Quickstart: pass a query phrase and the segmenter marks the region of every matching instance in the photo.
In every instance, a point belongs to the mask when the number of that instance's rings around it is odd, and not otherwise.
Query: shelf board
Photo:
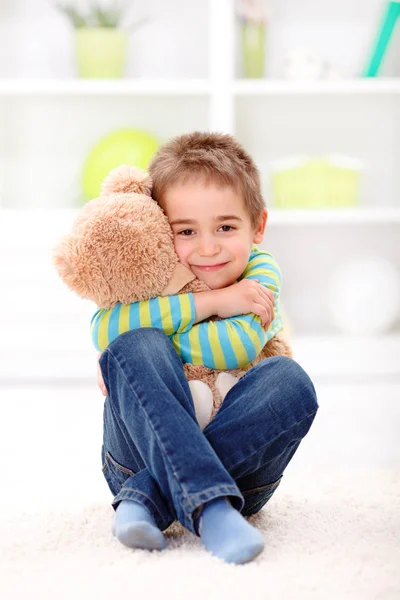
[[[233,85],[233,93],[239,96],[270,95],[286,95],[309,94],[319,95],[322,94],[400,94],[400,78],[359,78],[357,79],[352,79],[332,81],[294,81],[265,79],[241,80],[237,80]]]
[[[302,209],[298,210],[286,209],[277,209],[275,208],[268,210],[268,225],[291,225],[295,226],[302,225],[319,225],[354,224],[400,224],[400,208],[394,207],[375,208],[358,207],[360,208],[316,209]]]
[[[177,94],[186,95],[205,95],[210,93],[210,82],[206,79],[86,79],[73,78],[69,79],[0,79],[0,96],[63,95],[77,96],[108,95],[173,95]]]
[[[135,79],[131,78],[119,79],[81,79],[77,78],[59,79],[0,78],[0,96],[61,95],[116,95],[206,95],[212,93],[213,89],[212,81],[208,79],[160,79]],[[239,79],[226,86],[236,96],[318,94],[396,94],[400,93],[400,78],[360,78],[336,81],[312,81],[298,82],[282,80],[264,79],[251,80]]]

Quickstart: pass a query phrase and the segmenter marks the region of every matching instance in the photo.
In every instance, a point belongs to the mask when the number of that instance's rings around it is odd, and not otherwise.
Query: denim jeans
[[[143,328],[120,334],[101,355],[100,366],[108,394],[104,404],[104,430],[102,450],[102,470],[114,498],[112,505],[115,510],[122,500],[134,500],[147,508],[162,532],[176,520],[197,536],[197,518],[204,503],[214,498],[228,496],[233,506],[245,516],[255,514],[266,504],[280,483],[284,471],[313,422],[318,406],[314,387],[308,375],[295,361],[286,357],[269,358],[251,368],[228,393],[215,417],[202,432],[196,420],[193,402],[181,360],[168,337],[159,329]]]

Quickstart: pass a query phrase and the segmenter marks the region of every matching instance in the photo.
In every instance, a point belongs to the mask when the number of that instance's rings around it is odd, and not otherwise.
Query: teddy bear
[[[90,201],[80,209],[72,228],[72,232],[59,241],[53,252],[53,262],[61,279],[73,291],[81,297],[93,301],[99,308],[110,309],[118,303],[128,304],[156,297],[209,290],[191,271],[180,263],[174,249],[173,234],[165,213],[151,196],[152,181],[148,174],[133,166],[123,165],[111,171],[102,184],[100,197]],[[202,430],[215,416],[229,390],[248,369],[265,358],[278,355],[292,356],[291,348],[283,334],[279,333],[267,343],[256,359],[244,368],[221,372],[203,366],[184,363],[184,369],[194,402],[196,418]]]

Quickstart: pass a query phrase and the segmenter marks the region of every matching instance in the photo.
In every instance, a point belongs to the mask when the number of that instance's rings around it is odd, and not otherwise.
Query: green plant
[[[261,25],[265,25],[267,16],[266,18],[265,1],[263,0],[238,0],[237,5],[237,13],[241,22],[245,24]]]
[[[55,7],[64,13],[71,21],[75,28],[121,28],[129,30],[133,30],[147,22],[149,18],[144,18],[130,24],[124,24],[124,20],[128,9],[128,4],[127,0],[111,0],[107,2],[98,0],[87,3],[86,7],[82,7],[78,8],[77,1],[73,2],[55,2]],[[132,6],[132,0],[129,4]]]

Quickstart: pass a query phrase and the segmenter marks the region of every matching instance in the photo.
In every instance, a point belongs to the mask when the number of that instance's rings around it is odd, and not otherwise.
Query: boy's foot
[[[155,522],[149,511],[142,504],[128,500],[123,500],[117,507],[115,518],[112,529],[113,533],[121,543],[130,548],[138,548],[150,550],[163,550],[166,546],[166,542],[163,534],[157,527]]]
[[[201,514],[199,522],[199,534],[207,550],[218,557],[229,563],[243,564],[251,560],[261,553],[264,547],[264,540],[262,535],[256,528],[249,524],[241,514],[232,506],[227,498],[217,498],[206,503]]]

